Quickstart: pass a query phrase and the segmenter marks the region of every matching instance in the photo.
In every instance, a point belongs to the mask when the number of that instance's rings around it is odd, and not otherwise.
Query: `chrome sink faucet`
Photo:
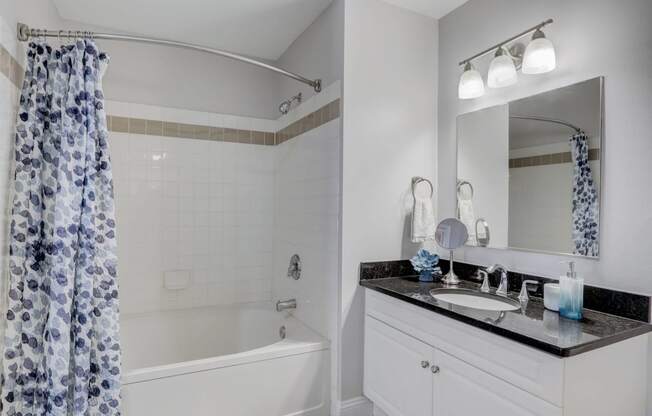
[[[493,273],[499,270],[501,271],[501,278],[500,283],[496,291],[497,295],[507,296],[508,290],[508,271],[506,267],[499,264],[495,264],[489,267],[485,270],[489,273]]]

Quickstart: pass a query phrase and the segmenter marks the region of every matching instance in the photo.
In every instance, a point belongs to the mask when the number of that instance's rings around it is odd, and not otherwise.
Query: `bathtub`
[[[288,314],[276,312],[270,303],[232,307],[212,307],[127,315],[121,317],[121,338],[123,353],[123,415],[128,416],[301,416],[327,416],[329,408],[329,346],[326,340]]]

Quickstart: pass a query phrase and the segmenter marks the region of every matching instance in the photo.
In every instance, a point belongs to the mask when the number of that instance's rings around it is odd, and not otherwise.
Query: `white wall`
[[[362,395],[363,299],[359,284],[359,262],[404,258],[417,248],[407,243],[405,207],[412,176],[421,176],[435,180],[435,135],[437,48],[437,21],[376,0],[354,0],[345,3],[344,79],[343,98],[343,135],[341,309],[340,323],[342,334],[338,347],[341,352],[339,401]]]
[[[573,253],[574,247],[572,236],[572,185],[573,165],[569,163],[516,168],[510,168],[509,189],[509,247],[552,252]]]
[[[457,168],[457,179],[468,181],[473,187],[474,220],[463,220],[469,231],[469,245],[476,245],[475,234],[475,220],[483,217],[489,225],[490,233],[489,246],[494,247],[506,247],[508,242],[508,218],[509,178],[508,161],[509,153],[508,106],[496,106],[485,110],[462,115],[458,119],[457,134],[459,138],[457,152],[458,163]]]
[[[278,116],[278,92],[280,76],[269,71],[219,57],[188,50],[126,42],[102,40],[98,44],[112,59],[104,79],[105,95],[110,100],[188,109],[200,111],[274,119]],[[15,38],[15,20],[21,21],[36,28],[112,31],[107,29],[61,19],[51,0],[2,0],[6,5],[0,5],[0,16],[6,10],[11,19],[10,26]]]
[[[572,189],[573,163],[559,163],[555,164],[515,168],[509,169],[509,204],[508,247],[573,254],[574,248],[572,237]],[[541,153],[538,149],[555,149],[555,153],[569,151],[568,143],[560,143],[556,146],[541,146],[519,149],[519,154],[526,156]],[[590,162],[596,189],[600,190],[600,160]]]
[[[311,79],[322,79],[322,84],[325,88],[342,79],[343,63],[344,25],[344,0],[334,0],[324,11],[289,47],[275,63],[283,68],[303,75]],[[279,84],[277,101],[280,102],[301,92],[304,99],[308,99],[315,94],[313,88],[285,77],[279,77]]]

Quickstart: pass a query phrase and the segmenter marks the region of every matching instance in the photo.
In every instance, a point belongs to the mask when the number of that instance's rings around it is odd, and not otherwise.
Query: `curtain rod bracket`
[[[29,27],[25,24],[21,23],[17,23],[17,35],[18,41],[24,42],[29,40],[30,35],[30,31]]]

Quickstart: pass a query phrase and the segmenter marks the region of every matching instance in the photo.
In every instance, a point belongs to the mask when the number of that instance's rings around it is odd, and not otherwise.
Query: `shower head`
[[[283,101],[279,106],[279,110],[283,115],[288,114],[291,108],[292,103],[296,100],[298,104],[302,102],[302,93],[300,93],[296,95],[287,100]]]
[[[284,115],[288,113],[291,105],[291,102],[288,100],[284,101],[279,105],[279,111]]]

